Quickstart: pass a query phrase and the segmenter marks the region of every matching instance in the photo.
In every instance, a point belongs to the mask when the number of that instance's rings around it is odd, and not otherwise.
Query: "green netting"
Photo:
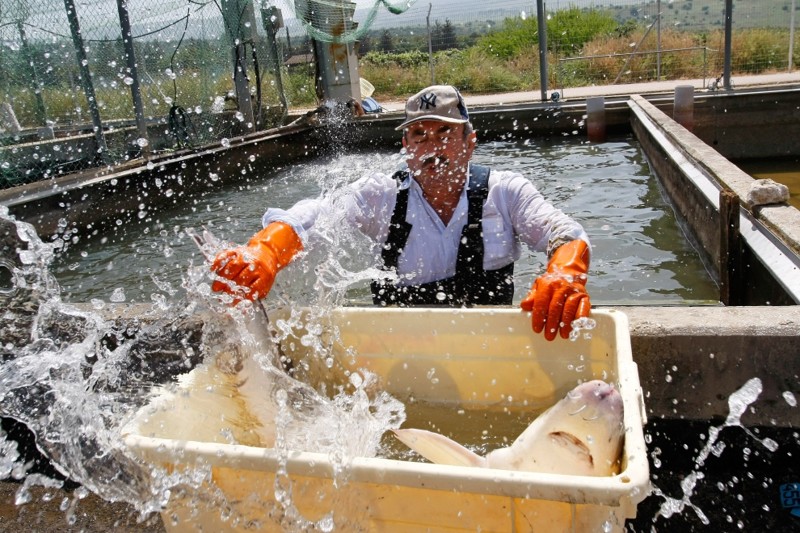
[[[375,0],[366,17],[356,25],[352,17],[355,4],[345,0],[295,0],[294,4],[290,3],[288,7],[303,24],[309,36],[318,41],[336,43],[351,43],[360,39],[368,33],[376,17],[381,6],[394,15],[405,13],[417,0],[401,0],[394,2],[387,0]],[[344,20],[344,28],[340,22]]]

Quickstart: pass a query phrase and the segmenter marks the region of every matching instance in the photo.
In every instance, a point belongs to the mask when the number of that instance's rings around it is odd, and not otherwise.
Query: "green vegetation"
[[[604,11],[573,8],[555,12],[547,22],[549,87],[562,87],[647,81],[658,79],[659,70],[656,53],[631,56],[631,51],[652,52],[657,49],[656,31],[647,32],[647,25],[631,19],[631,10],[640,10],[642,6],[624,6],[624,16],[620,14],[623,8],[613,6]],[[539,85],[537,20],[533,19],[510,18],[486,35],[473,37],[473,45],[434,54],[434,82],[455,85],[465,92],[483,93],[531,90]],[[723,71],[724,32],[721,26],[705,31],[691,31],[684,25],[667,25],[665,17],[661,32],[660,79],[715,78]],[[403,98],[431,81],[427,54],[420,50],[399,53],[370,52],[360,62],[360,73],[376,87],[375,98]],[[732,67],[734,74],[771,72],[788,68],[789,29],[746,28],[734,30]],[[683,12],[711,13],[715,7],[708,8],[712,0],[694,0],[694,2],[674,2],[668,5]],[[793,64],[800,65],[800,36],[796,35]],[[766,6],[757,11],[762,15],[770,11]]]
[[[552,12],[546,22],[550,88],[656,80],[659,70],[655,53],[630,56],[634,49],[644,52],[657,50],[656,31],[647,31],[655,9],[655,2],[598,9],[571,8]],[[434,82],[452,84],[469,94],[529,90],[539,87],[538,20],[513,16],[500,23],[475,20],[462,24],[436,22],[432,25]],[[145,114],[152,117],[166,117],[173,103],[190,110],[206,110],[232,90],[230,51],[222,40],[187,39],[176,53],[176,43],[149,41],[136,44]],[[60,123],[88,123],[90,118],[81,87],[70,42],[35,43],[24,53],[0,43],[0,90],[4,101],[12,102],[21,124],[37,124],[37,96],[32,88],[32,64],[37,65],[37,84],[49,118]],[[722,9],[718,0],[678,0],[662,3],[660,78],[664,79],[715,78],[722,72],[724,42]],[[426,27],[413,27],[395,31],[377,30],[360,41],[360,75],[375,85],[377,101],[403,99],[432,81]],[[790,0],[768,0],[754,10],[739,0],[734,3],[735,26],[732,63],[734,75],[786,70],[789,42],[787,12]],[[132,117],[130,89],[124,78],[124,53],[120,42],[112,42],[90,49],[92,76],[103,121]],[[313,68],[298,66],[286,71],[282,82],[290,106],[311,107],[317,104]],[[265,106],[279,103],[278,87],[270,72],[260,72],[260,93]],[[794,66],[800,65],[800,37],[795,36]]]

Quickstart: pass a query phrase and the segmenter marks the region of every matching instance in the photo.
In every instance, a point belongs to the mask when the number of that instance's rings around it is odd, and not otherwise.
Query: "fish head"
[[[621,395],[612,385],[600,380],[594,380],[579,385],[573,389],[561,400],[542,414],[507,448],[491,452],[486,458],[490,465],[495,467],[562,474],[592,476],[612,476],[618,469],[624,441],[623,403]]]
[[[563,399],[544,414],[546,423],[543,430],[553,444],[575,455],[589,467],[593,475],[611,475],[618,466],[624,440],[623,402],[621,394],[614,386],[601,380],[593,380],[582,384],[571,390]]]

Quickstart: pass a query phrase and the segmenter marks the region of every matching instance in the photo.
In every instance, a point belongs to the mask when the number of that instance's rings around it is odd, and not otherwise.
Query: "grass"
[[[657,54],[635,55],[623,70],[628,55],[640,41],[639,52],[657,50],[656,35],[651,31],[642,42],[646,29],[640,28],[625,36],[602,36],[592,39],[583,46],[580,56],[617,56],[565,61],[567,55],[558,51],[548,53],[550,85],[563,87],[611,84],[619,76],[619,84],[658,80]],[[530,90],[539,85],[538,47],[532,44],[504,60],[473,47],[453,53],[436,53],[435,58],[435,83],[453,84],[468,93],[485,93]],[[661,32],[661,50],[694,49],[677,52],[661,52],[660,79],[699,79],[718,75],[723,69],[724,35],[722,29],[704,33],[687,32],[669,28]],[[788,30],[772,30],[761,28],[749,28],[734,32],[732,64],[733,75],[787,70],[789,35]],[[430,83],[429,64],[402,66],[385,58],[380,64],[373,64],[368,58],[360,63],[360,74],[376,87],[376,100],[404,98]],[[800,39],[795,35],[794,66],[800,66]]]
[[[620,83],[656,80],[658,73],[655,54],[636,56],[623,68],[630,52],[639,44],[639,51],[656,50],[656,35],[652,30],[643,41],[646,28],[628,26],[626,32],[603,32],[583,43],[579,51],[567,53],[555,43],[548,55],[550,79],[548,85],[562,87],[610,84],[619,76]],[[468,48],[438,52],[434,54],[434,79],[436,83],[455,85],[465,92],[474,94],[531,90],[539,86],[538,48],[535,43],[518,43],[516,49],[503,48],[502,53],[493,53],[491,48],[479,42]],[[196,70],[182,72],[174,81],[164,76],[144,80],[141,86],[145,115],[149,117],[166,117],[173,102],[190,110],[208,111],[216,97],[225,96],[232,88],[231,74],[224,72],[215,75]],[[717,77],[723,70],[724,33],[721,28],[703,32],[692,32],[669,27],[661,30],[661,50],[707,47],[706,51],[663,52],[661,56],[661,79],[679,79]],[[361,59],[358,72],[376,87],[374,97],[379,101],[403,99],[432,82],[427,53],[405,52],[394,54],[368,54]],[[734,75],[780,71],[788,69],[788,29],[745,28],[735,30],[733,37],[732,69]],[[83,92],[79,87],[44,87],[42,97],[47,106],[48,118],[62,124],[91,122]],[[94,86],[103,121],[133,118],[130,88],[121,81],[109,82],[104,81]],[[313,72],[302,68],[288,72],[284,78],[284,87],[290,107],[311,107],[317,104]],[[6,88],[4,100],[12,102],[17,117],[23,125],[37,124],[35,94],[28,88]],[[265,74],[262,83],[262,101],[267,105],[279,105],[276,80]],[[800,65],[800,38],[795,35],[794,66]],[[702,0],[695,0],[692,11],[703,6]],[[588,59],[563,61],[571,56]],[[685,11],[676,0],[674,9]]]

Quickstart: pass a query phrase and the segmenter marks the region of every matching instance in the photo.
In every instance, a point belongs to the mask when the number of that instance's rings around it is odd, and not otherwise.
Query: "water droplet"
[[[773,452],[777,451],[777,450],[779,446],[777,442],[770,438],[766,438],[761,441],[764,446],[770,451]]]
[[[145,147],[149,145],[149,141],[145,138],[138,138],[134,143],[140,147]]]
[[[134,83],[134,79],[132,77],[126,76],[125,78],[124,76],[123,83],[124,83],[129,86],[133,84]]]
[[[120,303],[126,300],[125,292],[122,286],[114,289],[110,297],[110,301],[116,303]]]
[[[317,527],[321,532],[325,533],[329,533],[333,531],[335,526],[334,519],[333,521],[333,516],[329,514],[320,519],[317,523]]]
[[[791,406],[792,407],[796,407],[797,405],[797,400],[794,394],[790,391],[785,391],[782,395],[787,404]]]
[[[221,145],[226,148],[230,147],[230,140],[227,138],[222,138],[220,141]]]

